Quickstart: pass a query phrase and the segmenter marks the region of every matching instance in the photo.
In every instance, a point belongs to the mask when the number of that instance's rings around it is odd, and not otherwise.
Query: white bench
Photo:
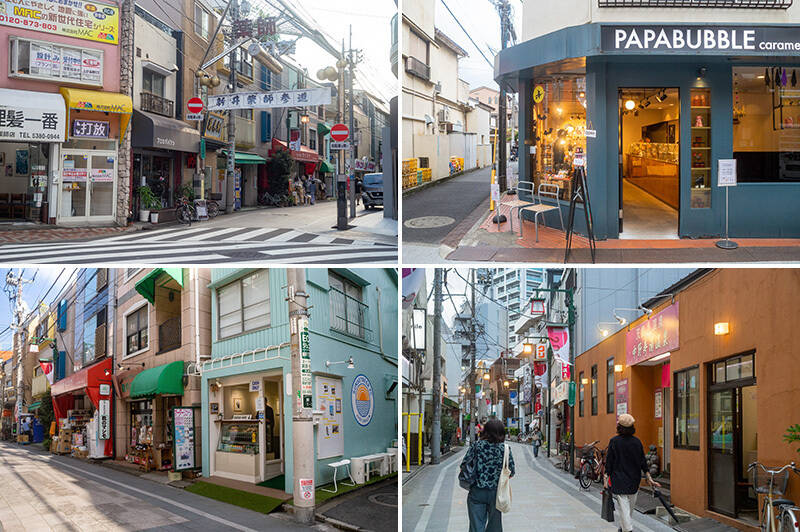
[[[363,484],[368,480],[373,472],[373,464],[380,463],[379,467],[379,471],[382,476],[388,474],[389,457],[388,453],[377,453],[375,454],[352,458],[352,472],[354,481],[358,484]]]
[[[334,469],[333,475],[334,489],[332,490],[325,488],[320,488],[320,489],[328,492],[335,493],[338,491],[337,482],[337,477],[338,467],[346,467],[348,476],[351,480],[351,484],[343,480],[342,485],[352,486],[356,485],[355,481],[352,476],[350,469],[351,460],[347,459],[344,459],[337,462],[326,464]]]

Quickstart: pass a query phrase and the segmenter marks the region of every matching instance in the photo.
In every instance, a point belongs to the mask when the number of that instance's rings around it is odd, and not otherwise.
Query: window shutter
[[[65,331],[67,327],[67,303],[66,299],[62,299],[59,304],[58,309],[58,331]]]
[[[95,360],[99,359],[106,355],[106,325],[104,324],[97,327],[95,331]]]
[[[55,380],[60,380],[65,377],[66,367],[66,360],[67,356],[65,351],[59,351],[57,359]]]
[[[271,142],[271,113],[265,111],[261,111],[261,142]]]
[[[107,285],[108,277],[108,269],[104,268],[97,269],[96,279],[97,283],[96,287],[98,292]]]

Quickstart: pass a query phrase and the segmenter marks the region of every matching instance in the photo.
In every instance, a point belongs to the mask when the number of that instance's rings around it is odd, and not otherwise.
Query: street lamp
[[[534,345],[530,343],[524,343],[523,345],[523,349],[522,353],[525,355],[529,355],[533,353],[534,349]]]
[[[303,113],[300,118],[301,123],[304,124],[308,124],[310,119],[308,114],[307,113]]]

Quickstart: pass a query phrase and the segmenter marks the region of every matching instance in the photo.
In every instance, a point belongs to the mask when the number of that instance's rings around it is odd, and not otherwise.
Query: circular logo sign
[[[331,129],[330,133],[331,137],[334,141],[341,142],[345,141],[349,136],[349,128],[344,124],[339,123],[334,125]]]
[[[359,425],[364,426],[368,425],[372,418],[374,410],[374,394],[372,386],[368,378],[364,375],[360,374],[353,381],[351,392],[351,402],[354,415],[356,421]]]
[[[203,108],[203,103],[201,98],[197,97],[192,97],[187,102],[187,107],[190,112],[194,113],[198,113],[202,112]]]
[[[538,104],[539,103],[543,101],[545,93],[544,87],[541,85],[536,85],[533,92],[533,98],[534,102]]]

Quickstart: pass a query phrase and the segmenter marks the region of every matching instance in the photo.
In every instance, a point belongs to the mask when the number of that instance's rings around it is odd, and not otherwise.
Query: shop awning
[[[131,385],[130,398],[152,397],[158,395],[183,395],[184,390],[183,386],[184,364],[181,360],[170,363],[145,370],[135,376]]]
[[[319,153],[305,146],[301,146],[301,150],[290,150],[290,156],[295,160],[299,162],[309,162],[314,163],[318,162],[320,158]],[[286,143],[277,139],[273,138],[271,152],[289,149]]]
[[[152,304],[154,304],[155,299],[156,279],[162,274],[166,274],[176,281],[182,288],[183,284],[183,268],[155,268],[148,274],[135,284],[135,290]]]
[[[325,124],[321,122],[317,124],[317,131],[319,135],[324,136],[328,134],[330,132],[331,128],[330,128],[326,125]]]
[[[28,411],[31,412],[35,411],[36,410],[41,407],[42,404],[41,401],[37,401],[28,405]]]
[[[191,153],[197,153],[199,149],[200,135],[198,131],[190,127],[182,121],[157,115],[152,113],[135,110],[133,114],[132,137],[132,148],[155,148],[172,150]]]
[[[105,92],[64,87],[60,87],[60,91],[65,101],[68,110],[74,109],[79,110],[115,113],[120,114],[120,141],[122,140],[129,124],[133,110],[132,97],[117,93]],[[69,113],[68,111],[67,122],[67,127],[69,127]]]
[[[262,157],[256,154],[247,153],[243,152],[235,152],[235,163],[240,165],[245,164],[264,164],[268,161]],[[227,150],[223,150],[226,157],[228,153]]]
[[[10,111],[18,118],[22,115],[22,124],[17,124],[10,120],[5,120],[0,123],[0,137],[5,141],[12,141],[27,142],[32,138],[49,142],[65,142],[67,128],[66,111],[64,99],[60,94],[29,91],[0,88],[0,106],[6,113],[6,117]]]
[[[336,171],[335,167],[329,162],[327,160],[323,160],[320,162],[319,171],[322,173],[335,173]]]

